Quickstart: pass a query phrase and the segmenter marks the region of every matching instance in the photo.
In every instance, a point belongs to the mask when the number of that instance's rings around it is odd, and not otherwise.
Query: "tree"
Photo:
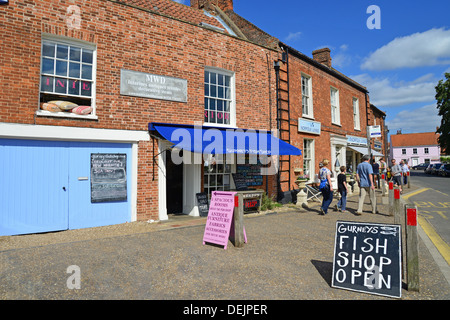
[[[441,124],[435,133],[440,133],[440,138],[439,136],[438,142],[441,148],[442,152],[445,152],[445,154],[450,154],[450,73],[445,73],[446,81],[440,80],[435,88],[436,89],[436,93],[435,97],[437,101],[437,107],[439,110],[439,116],[441,116]]]

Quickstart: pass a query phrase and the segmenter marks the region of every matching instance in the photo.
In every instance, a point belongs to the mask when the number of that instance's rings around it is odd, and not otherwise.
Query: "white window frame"
[[[429,148],[428,147],[424,147],[424,154],[429,154]]]
[[[235,73],[224,69],[212,67],[204,67],[204,74],[207,72],[220,74],[225,75],[230,77],[230,94],[229,98],[220,98],[211,96],[211,93],[207,94],[205,89],[204,96],[204,102],[207,99],[212,99],[226,101],[230,102],[230,122],[229,124],[209,122],[204,121],[204,125],[208,126],[208,125],[212,126],[223,127],[236,127],[236,122],[235,89]],[[203,112],[207,112],[207,110],[204,104],[204,108]],[[204,86],[208,85],[207,84],[205,78],[204,80]]]
[[[315,140],[313,139],[303,139],[303,150],[304,148],[303,157],[303,173],[304,175],[308,174],[309,176],[309,181],[314,181],[315,179],[315,168],[314,163],[315,163],[314,159],[315,151]],[[309,163],[306,165],[304,164]],[[308,170],[309,172],[306,171]]]
[[[314,119],[313,105],[312,84],[312,77],[306,74],[302,73],[301,76],[302,101],[302,117],[304,117]],[[305,113],[304,103],[305,99],[307,104],[307,109]],[[304,80],[306,83],[306,90],[304,90]]]
[[[330,88],[330,96],[331,116],[331,120],[332,124],[339,125],[340,127],[340,115],[339,96],[339,91],[337,88],[331,87]],[[333,101],[332,96],[334,91],[335,93],[335,99],[334,103],[335,103],[333,106]]]
[[[43,34],[41,41],[41,48],[39,82],[39,98],[41,93],[54,94],[55,96],[55,100],[70,100],[70,97],[90,99],[90,105],[93,109],[90,115],[81,115],[68,112],[52,112],[40,109],[40,100],[36,115],[41,116],[48,116],[70,118],[78,118],[96,120],[99,118],[96,114],[96,80],[97,58],[97,47],[95,44],[80,40],[66,37],[47,34]],[[43,57],[42,53],[44,42],[50,42],[87,49],[93,51],[92,64],[91,96],[90,97],[78,95],[62,94],[41,91],[42,82],[42,76],[47,74],[43,74]],[[54,77],[60,77],[69,79],[71,77],[57,76]]]
[[[359,99],[354,97],[352,99],[353,112],[354,124],[354,129],[357,130],[361,130],[360,125],[360,116],[359,103]]]
[[[407,154],[407,150],[404,148],[402,148],[401,151],[402,151],[402,155],[406,155]]]
[[[233,189],[234,185],[232,175],[235,171],[234,159],[230,159],[232,163],[228,163],[227,155],[220,154],[214,155],[210,154],[204,162],[203,167],[203,189],[205,193],[207,193],[210,198],[212,191],[229,191]],[[219,180],[221,180],[221,184],[216,183]],[[210,183],[214,180],[214,184]]]

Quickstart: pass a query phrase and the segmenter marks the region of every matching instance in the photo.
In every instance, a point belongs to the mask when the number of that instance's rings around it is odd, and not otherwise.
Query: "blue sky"
[[[435,98],[435,87],[440,79],[444,79],[444,72],[450,72],[450,0],[411,1],[399,0],[354,0],[338,1],[326,0],[316,1],[294,0],[234,0],[234,11],[260,28],[301,52],[311,57],[313,50],[324,47],[330,47],[333,67],[365,86],[369,89],[370,101],[387,114],[386,120],[391,134],[395,134],[399,128],[404,133],[427,132],[435,131],[440,124]],[[366,22],[372,15],[374,11],[367,12],[369,5],[377,5],[380,10],[380,29],[369,29]],[[189,6],[189,0],[176,0]]]

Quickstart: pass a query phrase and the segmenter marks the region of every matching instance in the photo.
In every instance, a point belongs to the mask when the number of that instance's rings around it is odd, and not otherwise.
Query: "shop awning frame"
[[[351,149],[359,153],[364,154],[362,155],[368,154],[368,148],[366,147],[357,146],[353,146],[347,145],[347,148]],[[377,156],[384,157],[384,155],[377,151],[373,149],[371,149],[371,155],[373,156]]]
[[[192,152],[205,154],[249,154],[270,156],[277,155],[302,155],[301,150],[290,144],[273,136],[270,131],[223,127],[203,126],[180,124],[158,123],[149,123],[148,128],[151,135],[164,139],[173,143],[175,147]]]

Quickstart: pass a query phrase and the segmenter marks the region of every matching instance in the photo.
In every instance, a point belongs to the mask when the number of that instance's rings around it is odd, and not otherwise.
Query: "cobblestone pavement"
[[[358,198],[355,194],[348,199],[348,212],[344,213],[330,210],[327,216],[319,215],[318,203],[313,204],[308,208],[302,208],[291,204],[266,213],[245,215],[244,221],[248,242],[241,249],[229,244],[227,250],[213,245],[203,245],[202,240],[206,218],[181,217],[158,223],[136,222],[112,226],[40,234],[0,237],[0,299],[107,299],[230,300],[336,300],[383,300],[392,298],[332,288],[331,281],[335,230],[337,220],[385,223],[393,223],[393,217],[387,215],[388,206],[379,204],[379,214],[371,214],[367,198],[363,215],[355,216]],[[450,296],[450,286],[423,242],[419,238],[420,276],[420,292],[402,291],[402,300],[448,300]],[[69,289],[67,268],[73,265],[79,267],[81,277],[80,289]],[[379,203],[381,196],[378,192]]]

